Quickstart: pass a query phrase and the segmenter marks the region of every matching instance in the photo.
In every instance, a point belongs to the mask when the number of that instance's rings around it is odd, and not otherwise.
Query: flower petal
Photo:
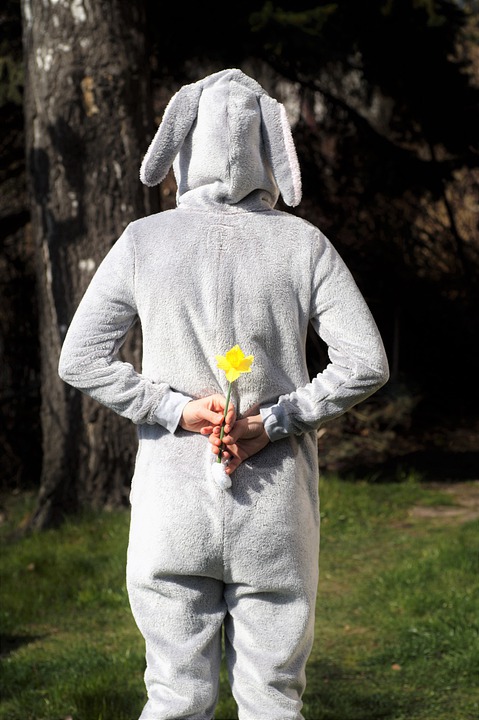
[[[238,365],[244,358],[244,353],[238,345],[236,345],[228,351],[225,356],[228,362],[234,367],[238,367]]]
[[[228,381],[229,382],[233,382],[239,377],[240,377],[241,373],[240,371],[232,367],[230,369],[226,371],[226,377]]]
[[[251,372],[251,368],[250,367],[254,359],[253,355],[245,357],[245,356],[239,345],[235,345],[230,350],[226,352],[225,356],[216,355],[217,367],[225,371],[228,382],[234,382],[242,373]]]
[[[230,369],[231,365],[227,358],[223,356],[217,355],[216,358],[217,362],[217,366],[218,368],[223,370],[226,372]]]
[[[251,367],[250,367],[254,359],[254,356],[250,355],[251,356],[244,357],[242,361],[236,366],[238,370],[239,370],[243,373],[247,372],[251,372]]]

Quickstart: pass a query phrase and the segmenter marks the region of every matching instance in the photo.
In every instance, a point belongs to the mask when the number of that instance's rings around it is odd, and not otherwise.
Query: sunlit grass
[[[309,665],[309,684],[305,699],[305,717],[314,720],[372,720],[379,718],[418,720],[469,720],[479,715],[479,523],[440,525],[412,519],[407,511],[414,505],[450,504],[450,496],[423,489],[419,483],[409,481],[397,485],[349,484],[331,479],[323,484],[323,517],[321,567],[318,602],[316,643]]]
[[[479,715],[479,523],[440,524],[412,517],[409,512],[412,506],[451,503],[451,497],[423,487],[416,478],[390,484],[347,481],[330,477],[321,480],[322,540],[315,644],[309,662],[304,711],[305,720],[471,720]],[[143,642],[131,616],[125,584],[125,562],[129,517],[126,511],[88,515],[67,523],[59,529],[15,539],[10,534],[26,510],[24,498],[6,498],[9,520],[2,529],[2,555],[0,561],[0,631],[3,636],[0,711],[0,720],[57,720],[70,716],[75,720],[136,720],[145,701]],[[223,667],[216,720],[234,720],[237,716]]]

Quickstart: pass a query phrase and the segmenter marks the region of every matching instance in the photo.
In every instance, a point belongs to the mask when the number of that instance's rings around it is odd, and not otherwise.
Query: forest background
[[[412,467],[435,479],[476,479],[479,465],[478,376],[479,180],[479,49],[478,2],[453,0],[339,0],[335,2],[285,2],[199,3],[189,6],[145,0],[132,4],[124,0],[67,1],[6,0],[0,13],[0,117],[1,121],[0,214],[0,437],[3,470],[0,483],[2,491],[38,491],[38,502],[28,524],[43,528],[84,507],[113,507],[126,504],[136,445],[134,427],[65,386],[55,372],[66,327],[97,265],[131,219],[175,205],[174,176],[152,191],[139,186],[138,169],[168,100],[180,86],[226,67],[240,67],[287,107],[302,171],[304,201],[292,211],[321,227],[347,262],[379,325],[391,365],[391,382],[369,401],[319,431],[321,469],[394,480]],[[311,335],[307,344],[311,375],[327,362],[323,346]],[[138,330],[123,350],[125,358],[139,366],[141,336]]]

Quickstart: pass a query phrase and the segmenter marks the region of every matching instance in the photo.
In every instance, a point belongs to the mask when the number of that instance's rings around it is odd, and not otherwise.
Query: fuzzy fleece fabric
[[[131,524],[127,563],[127,582],[132,613],[145,640],[147,664],[145,679],[148,698],[140,720],[212,720],[216,704],[223,634],[230,681],[240,720],[301,720],[306,664],[312,646],[318,572],[319,536],[317,429],[377,391],[388,380],[388,363],[378,328],[352,276],[330,241],[310,222],[275,208],[280,194],[288,206],[301,202],[301,173],[284,107],[239,69],[227,69],[184,87],[172,98],[142,164],[139,178],[150,186],[162,181],[173,164],[178,189],[176,208],[131,222],[101,263],[72,320],[61,353],[59,372],[62,379],[138,425],[139,445],[131,491]],[[237,344],[255,358],[253,370],[233,383],[232,399],[239,415],[258,409],[272,443],[235,470],[230,488],[219,487],[210,470],[215,460],[206,437],[182,430],[178,424],[187,401],[227,390],[226,374],[217,368],[215,358]],[[309,322],[328,347],[329,365],[310,381],[304,350]],[[144,341],[141,373],[117,355],[133,322],[140,321]]]

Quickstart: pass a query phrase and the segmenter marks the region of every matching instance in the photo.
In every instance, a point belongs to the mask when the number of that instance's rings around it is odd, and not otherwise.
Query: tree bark
[[[151,137],[152,121],[149,112],[148,62],[144,26],[144,10],[141,2],[128,3],[117,0],[21,0],[25,65],[25,115],[27,164],[33,235],[35,239],[40,333],[42,402],[42,475],[38,502],[30,524],[35,529],[58,523],[64,515],[85,507],[116,506],[126,501],[136,447],[136,434],[133,425],[64,384],[58,377],[57,367],[62,341],[75,310],[97,266],[130,221],[157,210],[157,194],[147,190],[139,182],[139,165]],[[123,349],[124,357],[138,367],[141,336],[138,328]]]

